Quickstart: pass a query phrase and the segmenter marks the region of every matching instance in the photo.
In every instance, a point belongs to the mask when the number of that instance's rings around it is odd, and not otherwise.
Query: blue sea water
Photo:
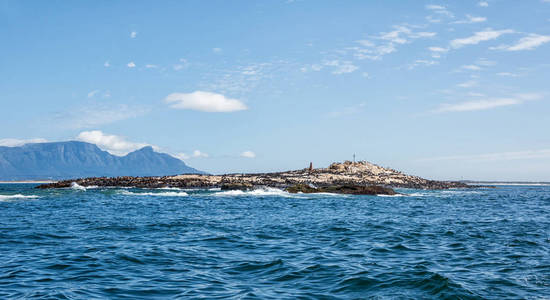
[[[223,192],[215,190],[164,190],[80,188],[53,190],[36,190],[32,184],[0,184],[0,298],[86,299],[103,298],[128,299],[200,298],[209,299],[387,299],[550,299],[550,186],[502,186],[495,189],[482,189],[437,191],[399,190],[410,195],[393,197],[289,194],[275,189],[268,189],[251,192]]]

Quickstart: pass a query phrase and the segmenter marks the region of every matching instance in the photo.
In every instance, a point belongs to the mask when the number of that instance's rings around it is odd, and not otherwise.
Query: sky
[[[145,146],[174,155],[193,167],[212,173],[277,171],[309,167],[325,167],[335,161],[359,159],[431,179],[512,180],[550,181],[550,0],[424,1],[327,1],[321,0],[201,1],[0,1],[0,145],[15,146],[30,142],[78,140],[94,143],[113,154],[122,155]]]

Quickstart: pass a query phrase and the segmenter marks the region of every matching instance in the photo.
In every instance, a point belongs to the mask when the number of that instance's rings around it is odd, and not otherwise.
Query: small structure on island
[[[309,172],[311,172],[313,171],[313,166],[312,162],[310,162],[309,169],[308,168]]]

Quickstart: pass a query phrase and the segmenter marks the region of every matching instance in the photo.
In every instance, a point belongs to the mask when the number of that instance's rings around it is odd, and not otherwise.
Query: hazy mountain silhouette
[[[0,147],[0,180],[66,179],[83,177],[116,176],[158,176],[188,173],[204,173],[188,166],[182,161],[167,154],[155,152],[152,147],[145,147],[130,153],[125,156],[116,156],[102,150],[93,144],[75,141],[66,142],[40,143],[27,144],[19,147]]]

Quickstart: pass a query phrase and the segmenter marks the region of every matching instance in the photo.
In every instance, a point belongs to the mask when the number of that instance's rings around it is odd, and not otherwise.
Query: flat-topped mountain
[[[123,156],[116,156],[102,150],[94,144],[76,141],[67,142],[37,143],[28,144],[18,147],[0,147],[0,180],[25,180],[48,179],[63,179],[105,176],[161,176],[186,173],[201,174],[202,172],[188,166],[182,161],[167,154],[155,152],[152,147],[145,147]]]
[[[428,180],[415,176],[407,175],[391,169],[381,167],[365,161],[357,162],[347,161],[343,163],[333,163],[327,168],[309,168],[291,171],[272,173],[240,174],[211,175],[191,174],[185,174],[173,176],[155,177],[128,177],[106,178],[85,178],[74,181],[81,186],[119,186],[145,188],[160,188],[165,187],[188,188],[207,188],[220,187],[224,189],[250,189],[262,186],[281,188],[305,192],[309,191],[308,187],[324,190],[329,187],[331,191],[338,187],[348,188],[353,187],[376,186],[415,188],[420,189],[437,189],[460,188],[468,187],[465,183]],[[38,188],[61,188],[71,186],[73,181],[68,180],[55,183],[42,185]]]

